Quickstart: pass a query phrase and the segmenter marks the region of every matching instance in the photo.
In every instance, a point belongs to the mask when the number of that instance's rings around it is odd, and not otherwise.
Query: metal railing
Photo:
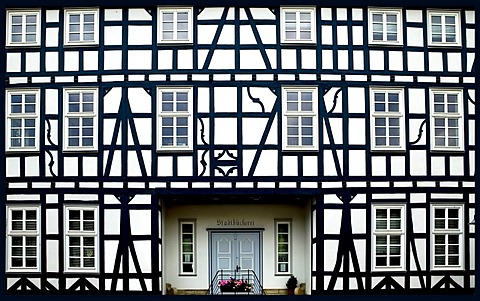
[[[254,295],[264,295],[263,287],[260,281],[257,276],[253,270],[248,270],[236,269],[234,270],[218,270],[213,278],[207,291],[207,295],[237,294]],[[237,287],[233,289],[232,287],[241,282],[242,283],[248,283]],[[221,287],[221,283],[227,284]]]

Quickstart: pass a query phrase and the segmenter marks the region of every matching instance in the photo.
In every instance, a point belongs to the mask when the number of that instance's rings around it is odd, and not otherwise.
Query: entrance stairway
[[[207,291],[207,295],[265,295],[262,284],[257,276],[253,270],[248,270],[237,269],[233,270],[218,270],[213,278]],[[231,287],[241,283],[248,283],[248,285],[243,284],[242,287],[247,287],[247,289],[237,289],[231,289]],[[220,285],[221,283],[226,284],[223,288]]]

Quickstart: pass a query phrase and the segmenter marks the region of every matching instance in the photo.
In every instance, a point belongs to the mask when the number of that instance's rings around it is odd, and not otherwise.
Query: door
[[[259,232],[213,232],[211,235],[210,260],[211,265],[210,278],[212,280],[218,270],[224,270],[224,279],[230,277],[242,278],[246,276],[247,270],[253,270],[259,279],[261,280],[260,247],[260,236]]]

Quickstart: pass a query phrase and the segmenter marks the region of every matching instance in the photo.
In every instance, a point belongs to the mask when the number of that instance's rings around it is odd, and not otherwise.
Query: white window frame
[[[21,152],[38,151],[39,149],[39,141],[40,133],[39,135],[40,127],[39,129],[40,103],[40,89],[6,89],[6,116],[5,121],[6,137],[5,149],[7,152],[12,151],[23,151]],[[25,140],[25,119],[35,119],[35,133],[34,137],[35,141],[35,146],[24,146]],[[22,119],[21,132],[22,132],[21,139],[21,146],[12,146],[12,135],[11,128],[12,130],[11,119]],[[34,93],[35,97],[35,113],[25,113],[25,95]],[[22,113],[13,113],[12,110],[12,99],[11,99],[13,95],[22,95]]]
[[[464,228],[464,208],[463,204],[455,204],[435,203],[431,205],[431,270],[459,270],[463,269],[464,259]],[[459,265],[436,265],[435,262],[436,246],[435,239],[435,235],[458,235],[459,245],[458,255],[459,257]],[[447,222],[446,225],[446,229],[437,229],[435,225],[435,209],[447,209],[446,212],[448,218],[448,209],[458,209],[458,228],[454,229],[449,229]],[[445,251],[448,255],[448,243],[447,241]]]
[[[98,206],[70,205],[66,205],[64,208],[64,225],[65,233],[64,256],[64,268],[65,272],[86,273],[95,273],[99,271],[99,235],[98,231],[99,227]],[[94,267],[71,267],[69,259],[70,259],[69,251],[70,247],[70,238],[74,237],[79,237],[81,241],[80,246],[80,255],[81,253],[80,261],[83,266],[84,252],[83,238],[88,238],[92,237],[94,240]],[[81,228],[83,228],[83,221],[84,211],[94,211],[94,231],[88,231],[81,229],[79,230],[71,230],[69,224],[69,210],[79,210],[81,213],[80,222]]]
[[[314,86],[282,86],[282,132],[283,130],[282,138],[283,142],[282,143],[284,151],[314,151],[318,150],[318,133],[319,129],[318,120],[318,87]],[[290,117],[312,117],[313,126],[312,124],[313,136],[312,145],[288,145],[288,133],[287,118]],[[305,92],[312,92],[312,111],[289,111],[287,107],[287,92],[294,92],[298,93]],[[298,126],[299,132],[298,136],[299,138],[299,144],[301,144],[302,135],[300,134],[301,126]]]
[[[460,30],[461,24],[460,20],[461,16],[460,11],[440,10],[427,10],[428,42],[428,46],[438,46],[442,47],[449,46],[462,46],[461,29]],[[434,15],[441,16],[442,20],[441,27],[442,25],[442,42],[435,42],[432,40],[433,36],[431,17]],[[455,32],[456,42],[446,42],[446,32],[445,27],[446,25],[445,20],[445,16],[455,16]]]
[[[193,151],[193,87],[157,87],[157,151]],[[177,136],[176,135],[177,125],[173,126],[174,135],[173,133],[174,145],[163,145],[162,139],[163,135],[162,130],[162,118],[173,118],[176,123],[177,117],[186,117],[188,121],[187,138],[187,145],[183,146],[179,146],[175,145]],[[162,92],[172,93],[173,92],[175,96],[173,104],[174,108],[173,111],[162,111]],[[186,92],[188,96],[188,106],[187,111],[176,111],[176,96],[178,92]]]
[[[280,31],[281,43],[290,44],[288,43],[297,44],[316,44],[316,11],[315,7],[280,7]],[[302,39],[299,37],[300,31],[300,24],[299,13],[310,13],[310,24],[311,24],[310,28],[311,38],[309,39]],[[292,13],[292,12],[296,13],[296,39],[287,39],[286,34],[286,19],[285,14],[288,13]]]
[[[372,271],[404,271],[406,266],[406,235],[405,204],[372,204],[372,236],[371,240],[372,244]],[[376,263],[377,252],[376,250],[377,244],[376,237],[381,235],[382,236],[387,236],[387,266],[377,266]],[[390,266],[389,262],[390,254],[390,239],[392,235],[400,236],[400,266]],[[378,229],[376,221],[376,209],[384,209],[388,210],[387,215],[387,229]],[[400,229],[390,229],[390,215],[391,209],[401,209],[401,216]]]
[[[9,205],[6,207],[7,211],[6,239],[7,243],[6,256],[7,260],[6,267],[6,272],[19,272],[23,273],[28,272],[40,272],[41,261],[40,252],[41,243],[40,242],[40,206],[25,205],[27,206],[15,205]],[[23,267],[12,267],[12,239],[15,237],[23,237],[22,250],[22,258],[24,262]],[[26,237],[36,237],[36,251],[35,255],[36,259],[36,267],[25,267],[26,247]],[[23,217],[22,221],[23,225],[23,230],[13,230],[13,224],[12,211],[19,211],[19,210],[23,211]],[[27,211],[32,211],[33,209],[36,213],[36,230],[26,230],[26,224],[27,221],[25,213]]]
[[[388,87],[372,86],[370,89],[370,133],[371,151],[404,151],[406,142],[405,127],[405,116],[404,93],[404,89],[401,87]],[[395,145],[391,146],[388,142],[390,137],[389,134],[390,127],[387,125],[385,125],[387,131],[386,136],[387,141],[387,145],[383,146],[377,146],[375,141],[376,137],[375,128],[375,124],[376,118],[385,118],[387,122],[392,118],[399,118],[400,136],[400,145],[396,146]],[[399,93],[399,112],[388,112],[388,93]],[[375,93],[386,93],[385,110],[387,111],[375,112]]]
[[[6,46],[40,46],[41,37],[41,15],[40,10],[6,10],[7,17],[6,36]],[[26,19],[27,15],[35,15],[36,19],[35,26],[36,24],[35,33],[35,41],[26,41]],[[14,42],[12,38],[13,30],[12,25],[13,27],[13,16],[22,16],[22,38],[20,42]]]
[[[179,275],[196,275],[196,261],[197,263],[196,256],[197,256],[196,249],[196,220],[179,220]],[[183,269],[183,264],[185,263],[190,264],[191,262],[192,268],[192,272],[185,272]],[[185,233],[183,230],[183,225],[192,225],[192,233]],[[184,242],[183,239],[184,234],[192,234],[192,242]],[[189,252],[183,250],[183,244],[190,244],[193,250]],[[184,255],[188,255],[192,256],[191,261],[184,261]]]
[[[77,8],[73,9],[64,9],[64,46],[75,45],[99,45],[99,9],[85,8]],[[80,40],[76,41],[70,41],[69,15],[80,14],[81,18],[80,19],[80,30],[79,32],[80,36]],[[83,16],[83,15],[87,14],[94,14],[94,40],[84,40],[83,34],[84,26],[83,21],[84,23]]]
[[[275,256],[274,260],[275,264],[275,275],[290,275],[292,272],[292,225],[291,220],[275,220]],[[279,241],[279,234],[287,234],[288,239],[286,243]],[[279,225],[287,225],[288,229],[288,233],[279,232]],[[280,244],[287,244],[288,248],[287,252],[280,252],[279,247]],[[287,254],[289,260],[280,262],[278,257],[283,254]],[[287,263],[287,269],[281,272],[279,268],[281,263]]]
[[[463,105],[464,101],[463,94],[463,90],[454,88],[453,89],[431,88],[430,91],[430,128],[431,138],[430,142],[432,151],[464,151],[464,110]],[[458,119],[458,146],[437,146],[435,142],[435,118],[453,119],[452,118]],[[458,102],[457,105],[458,113],[449,113],[444,111],[443,113],[438,113],[434,111],[434,94],[457,94],[457,98]],[[447,135],[448,128],[445,124],[445,135]],[[446,144],[448,140],[448,137],[449,136],[445,136]],[[449,110],[446,106],[446,102],[445,101],[445,110]]]
[[[157,44],[189,44],[193,43],[193,7],[158,7],[157,12]],[[187,24],[188,30],[187,39],[179,39],[177,35],[177,14],[181,12],[182,13],[187,13],[188,17],[188,26]],[[163,36],[164,29],[163,26],[163,13],[174,13],[174,26],[173,30],[174,36],[172,39],[164,39]]]
[[[369,44],[388,45],[403,45],[403,29],[402,8],[369,8],[368,10],[369,24],[368,22],[369,28],[368,34],[369,36]],[[389,13],[391,15],[393,14],[397,16],[397,24],[396,29],[397,39],[393,41],[389,41],[386,36],[387,32],[387,24],[386,17]],[[382,14],[382,22],[383,30],[382,28],[383,40],[374,40],[373,33],[373,14]]]
[[[63,119],[64,123],[63,126],[64,130],[63,141],[63,151],[67,152],[70,151],[96,151],[98,147],[98,88],[94,87],[80,88],[75,88],[64,88],[63,95]],[[69,118],[78,118],[83,120],[83,118],[93,118],[93,146],[69,146],[68,142],[69,136]],[[93,93],[93,112],[69,112],[69,94],[76,93],[85,93],[88,92]],[[80,134],[79,139],[81,141],[83,135]],[[81,133],[82,128],[78,129]]]

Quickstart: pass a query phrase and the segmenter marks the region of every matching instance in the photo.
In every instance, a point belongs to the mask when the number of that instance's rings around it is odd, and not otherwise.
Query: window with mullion
[[[158,113],[159,119],[158,124],[159,134],[158,149],[179,149],[190,150],[192,147],[192,139],[191,135],[192,127],[191,99],[192,90],[191,88],[158,88]]]
[[[66,250],[67,270],[72,271],[86,270],[91,271],[97,269],[97,256],[98,252],[97,239],[97,208],[66,207],[66,231],[67,239]]]
[[[374,257],[373,264],[373,269],[378,270],[391,269],[400,270],[404,268],[404,206],[397,205],[395,206],[388,206],[384,205],[380,206],[375,205],[373,208],[374,211],[373,216],[374,221],[373,246]]]
[[[276,228],[275,226],[276,234],[276,274],[287,274],[291,273],[291,221],[276,221]]]
[[[39,242],[40,238],[39,225],[39,214],[38,207],[21,207],[14,206],[8,207],[9,219],[9,223],[7,229],[7,244],[8,242],[7,269],[10,271],[39,271]]]
[[[310,43],[314,43],[316,38],[315,35],[315,8],[282,8],[282,19],[281,34],[282,42],[287,43],[291,42]]]
[[[181,243],[180,258],[180,274],[195,274],[195,221],[180,221],[180,239]]]
[[[97,106],[97,90],[83,89],[65,89],[65,126],[66,130],[65,137],[65,150],[86,149],[96,150],[96,142]]]
[[[431,126],[433,130],[432,141],[432,146],[434,150],[463,150],[463,135],[462,126],[463,103],[462,92],[459,90],[447,91],[435,90],[431,90]]]
[[[67,9],[65,16],[65,38],[66,44],[94,44],[98,43],[98,10],[87,10],[83,11],[79,10],[75,10],[69,11]]]
[[[7,150],[14,150],[31,151],[38,150],[38,140],[39,98],[39,90],[27,90],[23,91],[19,90],[7,90],[6,94],[7,100]]]
[[[461,268],[461,246],[462,226],[461,221],[462,207],[460,206],[446,205],[433,205],[433,264],[433,268]]]
[[[372,134],[372,150],[391,150],[395,149],[399,150],[403,150],[405,137],[404,136],[404,109],[403,90],[396,89],[372,88],[371,91],[371,111],[372,117],[371,122]]]
[[[447,45],[460,46],[461,39],[460,38],[460,12],[429,11],[428,13],[429,31],[429,45],[433,46],[438,45]]]
[[[369,12],[370,24],[369,37],[370,43],[375,44],[389,44],[398,45],[402,44],[402,9],[385,9],[381,10],[377,9],[370,9]]]
[[[159,16],[158,27],[159,25],[158,42],[161,43],[188,43],[192,42],[192,8],[159,8],[158,12]]]
[[[40,45],[40,11],[8,11],[8,29],[7,46],[11,46],[20,45],[24,46],[33,45]]]

